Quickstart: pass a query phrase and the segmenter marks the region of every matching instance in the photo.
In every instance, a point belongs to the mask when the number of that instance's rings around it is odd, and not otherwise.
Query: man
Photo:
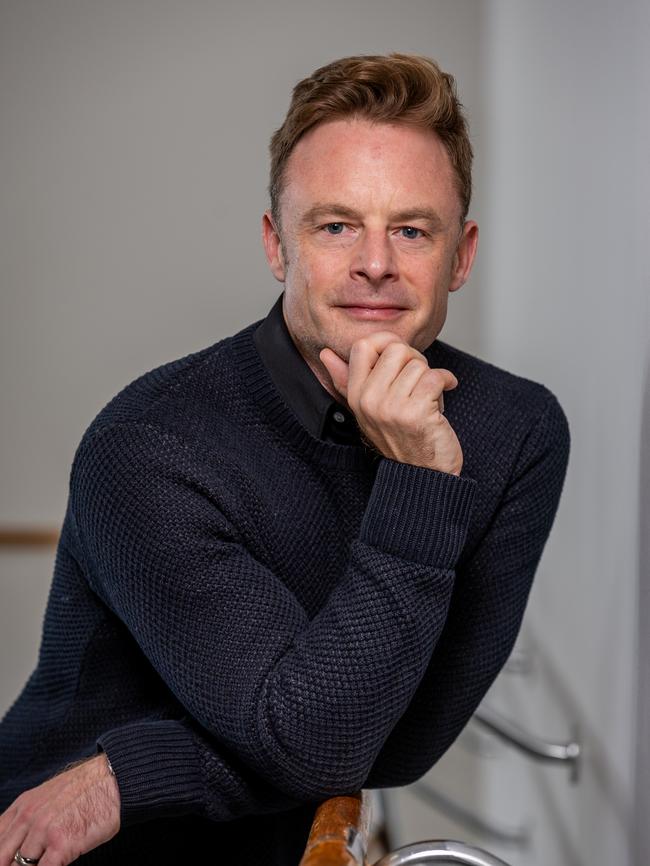
[[[397,55],[344,58],[320,69],[296,86],[287,117],[271,142],[271,208],[263,216],[263,241],[272,273],[285,287],[267,317],[203,350],[148,372],[126,387],[95,417],[77,449],[37,669],[0,727],[0,866],[12,862],[58,866],[72,862],[118,863],[131,856],[156,865],[198,859],[227,864],[297,864],[318,802],[331,795],[367,788],[406,785],[426,773],[457,737],[508,657],[519,629],[530,586],[557,508],[569,455],[569,429],[559,402],[546,387],[488,364],[437,339],[446,317],[448,293],[461,287],[470,273],[477,245],[477,223],[466,219],[471,193],[471,147],[452,79],[427,58]]]

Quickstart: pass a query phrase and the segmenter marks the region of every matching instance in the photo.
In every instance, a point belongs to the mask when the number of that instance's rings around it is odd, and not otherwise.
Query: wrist
[[[386,458],[380,462],[358,536],[362,541],[405,559],[425,563],[439,569],[453,569],[464,545],[472,511],[477,482],[470,478],[401,462]]]

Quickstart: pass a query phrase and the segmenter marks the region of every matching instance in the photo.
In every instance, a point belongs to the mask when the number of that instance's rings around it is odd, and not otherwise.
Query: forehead
[[[283,204],[290,213],[299,215],[317,200],[342,201],[364,211],[402,210],[414,207],[435,207],[442,218],[452,220],[458,219],[461,207],[451,160],[440,138],[432,131],[406,125],[372,122],[366,119],[346,118],[325,122],[308,131],[296,144],[286,164]]]

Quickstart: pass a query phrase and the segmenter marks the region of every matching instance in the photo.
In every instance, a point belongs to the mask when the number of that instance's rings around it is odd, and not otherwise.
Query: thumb
[[[331,348],[323,348],[318,356],[328,372],[337,391],[347,398],[347,390],[349,370],[349,365],[342,359]]]

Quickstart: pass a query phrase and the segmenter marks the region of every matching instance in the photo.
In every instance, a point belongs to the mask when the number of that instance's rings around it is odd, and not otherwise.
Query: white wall
[[[471,723],[454,746],[423,780],[440,803],[435,820],[414,788],[391,792],[397,845],[435,834],[479,843],[516,866],[646,866],[650,849],[650,674],[650,544],[650,445],[650,268],[646,251],[650,234],[649,5],[643,0],[616,3],[603,0],[489,0],[481,4],[480,194],[477,209],[481,230],[481,253],[475,278],[481,297],[481,352],[492,362],[550,386],[568,415],[573,448],[561,504],[536,578],[518,647],[529,655],[530,674],[502,673],[483,703],[544,740],[564,743],[576,737],[584,748],[579,778],[574,784],[565,767],[537,764]],[[461,821],[454,803],[467,813]]]
[[[637,612],[639,576],[647,581],[650,563],[640,559],[642,529],[638,481],[648,457],[646,394],[650,356],[650,274],[646,252],[650,227],[648,157],[650,151],[648,34],[647,2],[494,0],[484,33],[485,159],[482,280],[483,308],[482,333],[489,359],[549,384],[565,407],[571,427],[572,450],[566,486],[550,542],[531,597],[527,626],[536,643],[549,685],[541,701],[520,699],[518,709],[529,725],[558,736],[576,721],[586,750],[583,779],[577,791],[554,774],[544,778],[546,830],[559,844],[541,863],[622,864],[633,862],[634,775],[638,760],[635,739],[638,664],[648,665],[637,657]],[[638,833],[646,835],[644,864],[649,850],[646,818]]]

